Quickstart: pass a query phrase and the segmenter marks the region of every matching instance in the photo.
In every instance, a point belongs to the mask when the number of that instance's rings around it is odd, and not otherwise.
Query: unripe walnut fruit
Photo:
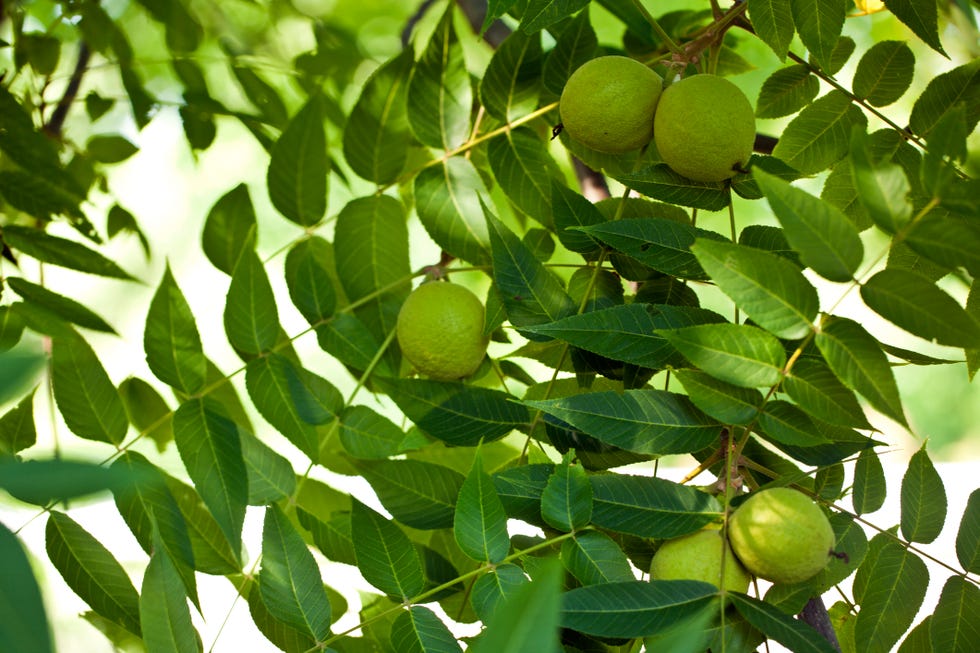
[[[484,308],[479,298],[463,286],[446,282],[428,282],[421,285],[411,293],[402,306],[397,319],[396,334],[402,353],[420,373],[438,380],[454,380],[469,376],[475,372],[484,358],[489,340],[484,333]]]
[[[750,575],[735,557],[720,530],[710,528],[664,542],[654,555],[651,562],[650,571],[650,580],[696,580],[706,582],[719,587],[719,582],[726,591],[746,592],[751,580]]]
[[[597,151],[617,154],[639,149],[649,143],[653,135],[655,110],[662,90],[662,78],[643,64],[631,58],[612,55],[592,59],[576,69],[568,79],[561,95],[559,109],[564,131],[573,139]]]
[[[715,182],[730,178],[746,165],[752,153],[755,139],[755,118],[751,103],[736,85],[724,78],[708,74],[698,74],[676,82],[664,90],[657,108],[654,123],[654,140],[663,161],[673,170],[683,176],[696,181]]]
[[[755,575],[776,583],[796,583],[810,579],[826,567],[835,544],[835,535],[828,519],[820,507],[804,494],[789,488],[772,488],[755,492],[733,512],[728,524],[728,535],[733,551],[748,571]]]

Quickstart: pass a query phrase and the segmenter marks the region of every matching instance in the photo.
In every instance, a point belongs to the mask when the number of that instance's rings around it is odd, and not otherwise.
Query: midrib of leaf
[[[388,546],[385,540],[383,531],[373,516],[370,520],[371,527],[375,532],[377,536],[376,540],[380,549],[384,556],[384,560],[380,562],[386,563],[387,571],[389,571],[393,580],[397,585],[402,596],[408,599],[409,595],[405,590],[404,583],[400,573],[400,568],[396,563],[396,558],[392,556],[392,551]]]
[[[309,612],[306,608],[307,604],[305,600],[306,594],[301,595],[295,583],[296,571],[294,568],[293,559],[286,543],[283,530],[280,527],[278,520],[274,520],[276,531],[277,542],[281,547],[282,555],[282,562],[286,569],[286,578],[289,590],[296,606],[298,607],[303,619],[309,633],[315,635],[315,626],[311,621]]]
[[[892,623],[884,618],[889,611],[888,607],[893,604],[905,601],[907,597],[897,591],[901,585],[902,575],[907,566],[907,561],[910,554],[906,551],[899,566],[898,573],[893,574],[891,583],[886,587],[876,587],[876,594],[885,594],[888,598],[883,607],[881,614],[875,615],[870,635],[867,637],[867,641],[873,642],[879,637],[878,633],[881,628],[892,625]],[[868,596],[866,592],[863,603],[867,603]],[[876,577],[880,578],[885,574],[879,573]],[[874,567],[878,569],[878,563]],[[879,558],[876,563],[880,561],[880,552]]]
[[[754,288],[763,292],[770,298],[777,301],[781,305],[789,310],[803,321],[809,324],[810,320],[807,316],[802,313],[792,304],[787,301],[781,296],[769,290],[767,286],[758,282],[752,277],[743,273],[738,269],[727,264],[716,257],[715,258],[721,262],[727,270],[745,281],[749,282]]]
[[[442,164],[443,176],[450,200],[456,210],[457,215],[464,215],[465,212],[458,199],[459,195],[456,190],[456,188],[451,182],[449,174],[448,160]],[[458,225],[460,221],[468,233],[479,243],[483,242],[481,235],[477,234],[468,220],[462,220],[453,222]]]
[[[104,420],[104,411],[99,408],[105,407],[97,402],[91,392],[91,388],[89,384],[83,382],[84,378],[82,373],[80,364],[75,355],[80,354],[84,349],[88,347],[87,342],[82,349],[74,346],[66,347],[69,343],[62,339],[60,346],[68,348],[70,353],[73,375],[79,379],[78,383],[74,384],[76,388],[80,390],[85,399],[102,431],[110,442],[113,441],[112,432],[108,425]]]

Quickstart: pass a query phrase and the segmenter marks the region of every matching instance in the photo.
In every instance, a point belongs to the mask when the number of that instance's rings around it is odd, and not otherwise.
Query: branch
[[[474,32],[479,33],[486,16],[488,4],[485,0],[457,0],[457,3],[470,23]],[[494,50],[508,37],[512,30],[500,20],[495,20],[481,36]]]
[[[86,43],[82,41],[79,46],[79,53],[75,68],[63,95],[59,101],[47,122],[43,127],[43,131],[53,138],[60,138],[62,129],[69,110],[78,93],[82,79],[90,57],[90,51]]]
[[[605,176],[601,173],[595,171],[590,168],[578,158],[573,156],[572,161],[577,180],[578,179],[583,196],[591,202],[595,203],[611,197],[610,191]]]
[[[836,651],[840,652],[841,648],[828,613],[824,604],[820,597],[812,597],[804,607],[798,618],[805,623],[813,627],[821,636],[825,638]]]

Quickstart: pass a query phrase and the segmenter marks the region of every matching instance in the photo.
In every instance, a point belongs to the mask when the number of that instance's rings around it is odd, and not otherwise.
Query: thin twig
[[[62,129],[69,110],[77,95],[90,58],[90,51],[86,43],[82,41],[79,46],[79,52],[75,68],[62,96],[52,113],[49,119],[43,127],[44,132],[55,138],[60,138]]]

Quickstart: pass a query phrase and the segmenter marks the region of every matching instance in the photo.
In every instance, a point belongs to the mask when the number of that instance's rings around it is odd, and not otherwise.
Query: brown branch
[[[411,36],[415,26],[419,23],[430,7],[434,4],[435,0],[424,0],[408,20],[401,33],[401,43],[403,48],[407,47],[411,40]]]
[[[813,597],[808,602],[798,616],[800,620],[814,628],[821,636],[825,638],[836,651],[840,652],[841,648],[825,605],[820,597]]]
[[[75,68],[62,96],[42,130],[51,137],[60,138],[62,129],[68,113],[78,93],[84,73],[87,67],[90,56],[90,51],[86,43],[82,41],[79,46],[79,53]]]
[[[601,173],[595,171],[590,168],[578,158],[573,156],[572,161],[574,170],[584,197],[594,203],[610,198],[611,194],[605,176]]]

